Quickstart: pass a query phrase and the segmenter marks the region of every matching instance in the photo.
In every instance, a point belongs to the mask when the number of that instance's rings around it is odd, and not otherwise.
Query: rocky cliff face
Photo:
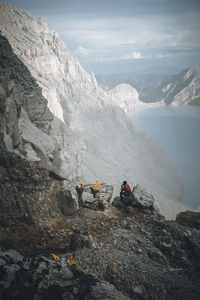
[[[41,89],[33,78],[28,70],[13,52],[6,38],[0,35],[0,102],[1,106],[0,117],[0,130],[4,135],[4,140],[8,149],[28,157],[32,154],[31,158],[34,160],[39,161],[37,154],[40,150],[47,161],[43,160],[43,164],[50,165],[48,162],[51,158],[53,161],[53,151],[57,147],[49,135],[51,131],[51,124],[53,119],[53,115],[47,107],[47,100],[42,96]],[[32,143],[33,136],[26,136],[28,131],[28,125],[30,129],[29,133],[31,134],[31,129],[40,135],[43,139],[40,144]],[[44,149],[42,152],[42,147],[46,148],[45,141],[51,143],[51,149],[48,154]]]
[[[47,229],[57,225],[62,219],[72,214],[77,210],[77,203],[72,197],[71,192],[67,190],[64,184],[64,179],[60,177],[53,172],[43,168],[42,169],[30,164],[27,160],[23,159],[19,156],[0,147],[0,220],[0,241],[1,245],[16,247],[20,245],[26,247],[34,248],[34,245],[41,243],[40,237]]]
[[[83,70],[78,61],[69,54],[64,44],[56,33],[48,29],[46,22],[40,18],[36,20],[29,14],[0,2],[0,22],[2,33],[8,40],[14,52],[27,67],[39,86],[41,87],[43,96],[39,94],[39,87],[36,95],[26,89],[22,91],[23,104],[17,103],[23,108],[17,108],[11,113],[16,115],[14,123],[18,121],[18,129],[14,136],[21,141],[13,141],[5,127],[5,120],[2,126],[5,140],[8,149],[13,150],[12,143],[22,145],[21,155],[32,161],[36,161],[41,167],[46,167],[71,180],[79,178],[87,182],[92,182],[98,179],[109,184],[114,184],[116,194],[124,177],[132,184],[140,183],[159,195],[159,200],[164,213],[173,216],[183,207],[174,200],[180,198],[182,190],[177,173],[164,151],[145,135],[138,132],[127,119],[124,113],[107,95],[98,85],[94,76],[88,74]],[[4,103],[10,97],[2,86],[4,97]],[[13,98],[18,99],[17,85],[13,91]],[[3,72],[2,81],[7,82],[7,75]],[[47,99],[50,111],[45,107],[46,103],[43,97]],[[18,76],[14,83],[23,79]]]
[[[148,99],[148,101],[163,101],[167,105],[177,106],[178,105],[200,105],[200,71],[198,67],[193,67],[182,72],[172,78],[153,90],[152,90],[150,94],[147,94],[146,99],[143,99],[144,101]]]

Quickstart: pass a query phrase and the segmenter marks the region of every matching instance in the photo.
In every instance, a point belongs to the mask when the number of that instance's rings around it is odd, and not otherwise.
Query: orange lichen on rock
[[[72,257],[67,260],[67,261],[70,266],[76,264],[77,264],[77,260],[73,257]]]
[[[50,254],[53,258],[55,261],[59,261],[60,259],[57,255],[53,254]]]

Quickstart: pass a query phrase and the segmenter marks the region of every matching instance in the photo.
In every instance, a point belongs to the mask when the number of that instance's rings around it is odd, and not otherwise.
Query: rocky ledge
[[[102,184],[99,197],[94,200],[89,192],[89,185],[85,187],[83,195],[83,202],[78,206],[70,191],[64,189],[64,180],[49,170],[36,168],[15,154],[1,150],[0,161],[0,203],[1,207],[0,240],[1,244],[0,257],[0,299],[31,299],[35,300],[46,299],[100,299],[171,299],[200,299],[200,230],[193,224],[182,225],[175,221],[166,221],[154,206],[154,198],[141,186],[135,187],[130,198],[124,198],[122,202],[116,197],[111,205],[109,201],[112,194],[112,187]],[[200,217],[197,213],[196,220]]]

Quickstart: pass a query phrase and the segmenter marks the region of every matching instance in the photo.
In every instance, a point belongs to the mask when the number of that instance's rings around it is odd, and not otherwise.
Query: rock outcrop
[[[138,107],[145,107],[146,105],[145,103],[140,101],[139,99],[139,95],[136,89],[131,86],[132,85],[126,84],[120,84],[108,91],[108,94],[113,103],[117,105],[125,111],[127,112],[133,110]]]
[[[200,212],[196,212],[186,211],[179,213],[176,217],[176,222],[178,222],[180,224],[194,228],[200,229]]]
[[[125,196],[120,199],[120,197],[115,197],[112,203],[112,205],[125,212],[130,213],[134,211],[134,208],[143,210],[149,213],[157,215],[157,217],[161,218],[165,218],[164,217],[160,215],[158,207],[154,206],[155,202],[156,202],[154,196],[150,193],[143,187],[139,185],[136,185],[133,189],[130,196]]]
[[[0,283],[0,299],[8,300],[15,299],[23,299],[54,300],[52,299],[73,300],[77,299],[98,300],[108,299],[115,300],[126,300],[131,299],[124,295],[111,284],[107,282],[98,280],[93,276],[88,274],[75,265],[70,266],[64,258],[57,262],[56,262],[49,258],[42,256],[34,258],[24,256],[14,250],[4,251],[0,250],[0,270],[1,274]]]
[[[31,166],[29,162],[23,159],[14,153],[1,150],[0,153],[0,195],[1,209],[0,214],[1,220],[1,224],[5,225],[12,224],[20,224],[24,219],[24,223],[33,224],[48,224],[53,219],[60,218],[62,214],[66,215],[70,215],[78,209],[75,201],[72,197],[70,191],[64,191],[63,179],[48,169],[41,169]]]
[[[26,252],[42,250],[46,251],[50,248],[65,248],[70,242],[70,233],[74,231],[72,229],[77,220],[74,216],[78,211],[78,201],[71,194],[72,184],[52,171],[45,168],[39,168],[12,152],[8,152],[1,144],[0,149],[0,242],[6,249],[12,246],[18,249]],[[113,188],[105,184],[101,184],[98,203],[94,202],[86,197],[85,201],[82,205],[87,208],[87,214],[90,214],[91,209],[100,210],[105,210],[109,205],[109,201],[112,195]],[[79,224],[82,222],[80,217],[77,216]],[[82,225],[86,222],[87,216]]]
[[[29,121],[31,126],[37,131],[42,133],[44,137],[49,135],[51,131],[51,123],[54,117],[47,106],[47,100],[42,96],[41,89],[31,75],[29,71],[13,52],[6,38],[0,35],[0,103],[1,107],[0,112],[0,130],[4,135],[4,140],[8,149],[19,153],[22,155],[26,156],[28,148],[33,148],[30,143],[26,140],[24,135],[20,132],[22,128],[20,126],[20,118],[22,115],[26,115],[27,122]],[[34,145],[35,151],[32,149],[32,153],[36,151],[36,145]]]

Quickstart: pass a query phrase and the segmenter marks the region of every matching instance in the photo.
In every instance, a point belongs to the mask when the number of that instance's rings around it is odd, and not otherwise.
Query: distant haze
[[[71,54],[77,57],[85,69],[90,72],[92,71],[96,74],[127,74],[141,72],[146,69],[148,73],[153,68],[155,74],[166,74],[171,67],[177,69],[177,73],[183,69],[199,64],[200,60],[200,0],[136,0],[83,0],[42,0],[29,1],[25,0],[7,0],[6,3],[13,5],[26,11],[37,17],[41,16],[46,19],[51,29],[57,31],[66,44]]]

